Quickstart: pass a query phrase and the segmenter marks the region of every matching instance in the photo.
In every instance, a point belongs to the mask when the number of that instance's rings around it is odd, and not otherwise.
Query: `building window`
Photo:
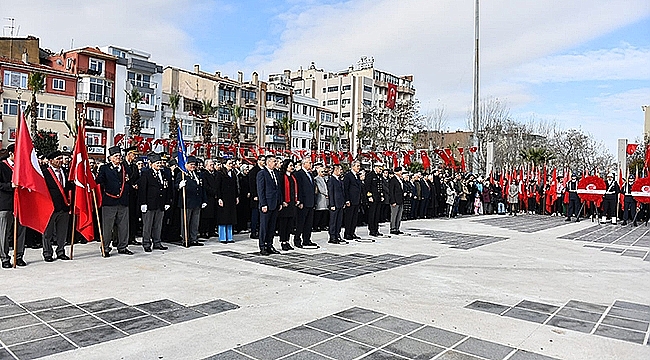
[[[368,92],[372,93],[372,87],[370,86],[364,85],[363,90],[364,88],[364,92]]]
[[[201,122],[195,122],[194,130],[195,136],[202,136],[203,127],[203,123]]]
[[[288,117],[288,113],[280,111],[274,110],[267,110],[267,118],[270,118],[275,120],[278,121],[282,120],[283,117]]]
[[[297,131],[299,127],[299,126],[298,122],[294,122],[294,124],[292,126],[292,130]]]
[[[118,49],[113,48],[112,51],[112,55],[113,55],[120,58],[126,58],[126,54],[125,52]]]
[[[46,109],[46,116],[45,118],[49,120],[61,120],[65,121],[66,119],[67,111],[67,107],[62,105],[59,105],[47,104]]]
[[[342,87],[342,91],[352,90],[351,89],[351,85],[343,85]]]
[[[288,104],[287,97],[282,95],[276,94],[267,93],[267,101],[271,101],[275,102],[279,104]]]
[[[327,89],[328,88],[323,87],[325,88],[322,88],[322,93],[326,93]]]
[[[190,121],[185,121],[187,122],[183,122],[182,127],[183,136],[193,136],[193,129],[192,122]]]
[[[308,113],[309,107],[305,105],[303,107],[303,115],[307,115]]]
[[[251,101],[256,99],[256,92],[252,91],[242,90],[241,93],[242,98],[248,101]]]
[[[18,115],[18,100],[8,99],[3,99],[3,114],[6,115]],[[26,101],[20,101],[21,109],[24,113],[26,106]]]
[[[231,112],[229,108],[225,107],[219,107],[218,110],[218,119],[222,121],[224,121],[231,122],[232,120],[231,116]]]
[[[101,79],[91,78],[89,79],[90,83],[89,100],[91,101],[104,102],[104,95],[110,97],[111,88],[109,83]]]
[[[337,92],[339,88],[338,86],[331,86],[327,88],[327,91],[330,92]]]
[[[338,99],[334,99],[332,100],[328,100],[327,103],[328,107],[330,105],[337,105],[338,103]]]
[[[219,88],[219,103],[224,103],[229,102],[236,103],[236,91],[235,89],[231,89]]]
[[[331,113],[322,112],[321,115],[321,121],[324,122],[331,122],[333,121],[333,117]]]
[[[363,101],[363,105],[367,106],[371,106],[372,105],[372,101],[370,100],[364,99]]]
[[[305,91],[305,95],[309,95],[311,92],[311,88],[306,88]]]
[[[351,115],[351,113],[349,112],[345,112],[340,115],[344,118],[349,118]]]
[[[89,64],[89,69],[93,71],[95,75],[104,75],[104,68],[105,62],[102,60],[91,58],[90,57]]]
[[[91,132],[87,132],[86,135],[86,145],[89,146],[101,146],[102,138],[102,134],[98,133]]]
[[[87,111],[87,119],[93,122],[93,126],[100,127],[102,126],[103,115],[103,111],[102,109],[92,108],[88,108]]]
[[[6,86],[24,89],[28,88],[27,87],[28,74],[19,72],[4,70],[4,79],[3,84]]]
[[[300,89],[296,89],[295,91],[294,89],[294,94],[296,95],[300,95],[302,92],[302,90]]]
[[[307,122],[302,122],[302,130],[303,132],[307,132],[308,131],[307,126]]]
[[[53,79],[52,82],[52,86],[53,90],[65,91],[65,81],[62,79]]]
[[[347,98],[348,99],[343,99],[341,100],[341,104],[346,105],[344,104],[349,104],[351,103],[351,99]]]
[[[307,148],[307,139],[302,139],[302,148]]]
[[[136,86],[146,88],[150,88],[150,82],[151,78],[150,75],[143,74],[131,72],[128,72],[127,75],[129,82],[134,86]]]

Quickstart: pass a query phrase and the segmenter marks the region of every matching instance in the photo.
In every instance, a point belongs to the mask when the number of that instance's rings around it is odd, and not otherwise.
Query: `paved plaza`
[[[561,218],[528,215],[464,217],[454,219],[406,221],[401,227],[407,234],[342,245],[327,244],[327,233],[315,233],[314,239],[321,249],[301,249],[267,257],[256,254],[257,242],[244,234],[235,236],[235,244],[221,244],[212,238],[202,247],[183,248],[171,244],[169,250],[144,253],[141,248],[130,247],[136,254],[100,258],[97,243],[75,245],[74,261],[43,262],[39,250],[26,250],[27,268],[1,270],[4,285],[0,297],[0,359],[284,359],[428,359],[449,360],[650,359],[649,331],[650,315],[650,260],[650,227],[600,225],[587,221],[568,223]],[[367,229],[358,228],[357,234],[368,239]],[[380,230],[388,233],[385,223]]]

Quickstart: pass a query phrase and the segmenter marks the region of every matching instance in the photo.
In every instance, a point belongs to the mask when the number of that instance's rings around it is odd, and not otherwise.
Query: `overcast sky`
[[[312,60],[321,68],[334,71],[347,68],[364,55],[374,57],[376,67],[400,75],[413,74],[423,112],[443,105],[449,115],[448,130],[464,129],[472,100],[474,29],[474,0],[295,0],[273,1],[239,0],[24,0],[0,2],[0,17],[15,17],[20,36],[35,35],[41,39],[41,46],[56,51],[72,47],[115,45],[148,51],[157,63],[191,69],[196,62],[206,71],[235,75],[237,70],[245,71],[247,80],[255,69],[265,78],[271,73],[308,66]],[[481,2],[481,97],[490,96],[506,102],[515,117],[523,119],[536,118],[556,121],[564,128],[579,127],[592,133],[614,152],[617,137],[632,139],[642,136],[643,124],[641,105],[650,105],[650,1],[646,0],[492,0]],[[5,27],[10,22],[2,18]]]

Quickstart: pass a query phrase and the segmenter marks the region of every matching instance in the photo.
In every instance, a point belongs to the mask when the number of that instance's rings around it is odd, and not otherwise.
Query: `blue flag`
[[[178,156],[178,165],[180,169],[184,172],[187,172],[186,167],[187,156],[186,152],[186,148],[183,139],[182,130],[180,125],[179,123],[177,132],[177,136],[178,150],[177,148]]]

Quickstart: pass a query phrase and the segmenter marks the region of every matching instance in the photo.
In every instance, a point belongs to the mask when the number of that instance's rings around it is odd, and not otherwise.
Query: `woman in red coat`
[[[282,164],[281,169],[282,177],[279,186],[281,198],[281,208],[278,214],[277,226],[279,234],[282,251],[294,250],[289,243],[290,234],[295,225],[295,221],[297,214],[297,206],[299,205],[298,196],[298,187],[297,182],[293,174],[295,167],[293,160],[287,158]]]

